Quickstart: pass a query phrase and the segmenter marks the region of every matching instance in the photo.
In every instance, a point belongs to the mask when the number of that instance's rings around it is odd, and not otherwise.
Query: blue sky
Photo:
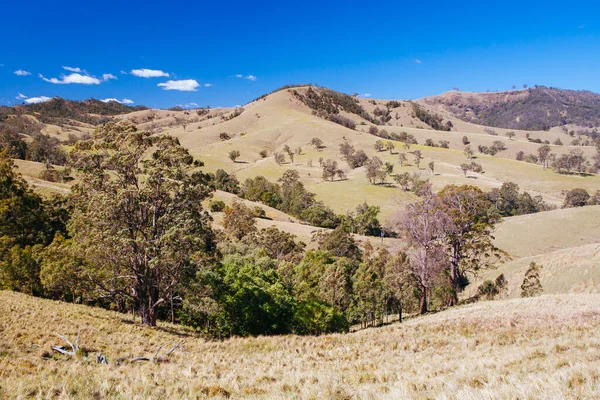
[[[164,108],[176,105],[225,106],[243,104],[264,93],[286,84],[312,82],[341,91],[379,98],[408,99],[437,94],[455,88],[471,91],[503,90],[526,83],[600,92],[600,1],[428,1],[413,2],[317,1],[289,2],[115,1],[99,2],[69,1],[13,1],[4,3],[0,37],[0,104],[12,104],[55,96],[73,99],[128,99],[137,104]]]

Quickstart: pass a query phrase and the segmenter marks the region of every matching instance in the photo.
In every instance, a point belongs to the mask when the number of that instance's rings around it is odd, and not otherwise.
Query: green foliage
[[[234,174],[229,174],[222,169],[218,169],[214,174],[209,173],[208,176],[212,181],[212,185],[216,190],[220,190],[235,194],[238,194],[240,191],[240,186],[239,182]]]
[[[318,335],[335,332],[348,332],[349,328],[349,324],[344,316],[332,306],[321,301],[315,300],[301,301],[297,306],[294,315],[293,330],[295,334],[304,335]]]
[[[73,187],[72,201],[75,206],[69,228],[79,251],[86,256],[87,272],[101,294],[111,296],[125,296],[133,300],[144,324],[155,325],[161,304],[170,303],[177,295],[178,285],[188,276],[193,276],[200,265],[211,258],[214,248],[214,238],[209,224],[210,216],[202,210],[201,201],[210,195],[209,177],[194,170],[199,165],[174,137],[141,132],[127,122],[107,123],[96,131],[94,140],[78,142],[71,154],[72,165],[81,175],[79,183]]]
[[[499,212],[501,216],[511,216],[535,213],[542,211],[548,210],[549,206],[544,202],[541,196],[531,196],[528,192],[519,193],[519,186],[512,182],[505,182],[499,189],[495,188],[486,193],[486,197],[491,203],[495,210]]]

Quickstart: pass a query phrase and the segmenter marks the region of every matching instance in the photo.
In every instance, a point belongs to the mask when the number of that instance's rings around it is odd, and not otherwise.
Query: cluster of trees
[[[340,217],[327,207],[321,202],[315,200],[315,195],[307,190],[299,179],[299,175],[297,171],[288,169],[276,183],[272,183],[262,176],[259,176],[253,179],[249,178],[242,184],[239,193],[241,197],[253,201],[259,201],[267,205],[278,209],[286,213],[301,219],[312,225],[320,227],[334,228],[340,224]]]
[[[376,126],[370,126],[368,132],[373,135],[386,139],[402,142],[406,148],[410,148],[410,145],[414,144],[418,144],[417,139],[411,134],[406,133],[408,132],[403,131],[399,133],[392,132],[388,132],[388,131],[384,129],[380,129]]]
[[[451,121],[447,121],[444,125],[442,117],[437,114],[429,112],[422,107],[415,103],[412,103],[414,116],[431,127],[436,130],[443,131],[449,131],[452,129],[453,125]]]
[[[32,132],[29,137],[30,141],[25,141],[21,134],[13,130],[0,127],[0,152],[5,152],[8,157],[56,165],[65,165],[67,157],[66,153],[61,148],[61,143],[58,139],[42,133],[36,132]]]
[[[340,146],[340,153],[344,159],[352,169],[358,168],[363,166],[369,159],[365,152],[362,150],[356,150],[352,145],[347,142],[343,142]]]
[[[338,163],[334,160],[328,159],[322,162],[322,177],[324,181],[329,180],[333,181],[336,176],[341,180],[346,179],[346,175],[343,169],[338,168]]]
[[[384,162],[378,157],[374,156],[366,162],[365,167],[365,173],[367,178],[370,183],[375,184],[379,183],[381,184],[385,183],[388,176],[392,174],[394,166],[391,162]]]
[[[424,144],[427,146],[432,147],[438,147],[448,149],[449,147],[449,141],[445,140],[441,140],[436,144],[433,139],[427,138]]]
[[[592,173],[596,173],[600,168],[600,146],[595,154],[590,161],[581,149],[571,149],[569,153],[558,155],[552,153],[552,149],[549,145],[545,144],[537,148],[537,154],[530,154],[526,155],[523,151],[519,151],[516,155],[516,160],[523,161],[536,164],[540,163],[544,169],[551,167],[557,172],[563,174],[569,174],[573,172],[580,174],[587,172]]]
[[[323,88],[317,88],[309,87],[303,94],[294,89],[291,93],[298,99],[313,110],[313,114],[323,118],[355,130],[356,124],[348,118],[339,115],[340,111],[344,111],[361,117],[373,123],[377,124],[378,120],[372,116],[359,104],[358,100],[346,94]]]
[[[494,143],[490,146],[480,145],[478,147],[478,151],[482,154],[486,154],[494,156],[498,153],[507,149],[503,141],[498,140],[493,142]]]

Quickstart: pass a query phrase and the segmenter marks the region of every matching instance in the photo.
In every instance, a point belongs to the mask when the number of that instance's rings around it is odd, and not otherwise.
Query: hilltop
[[[235,338],[219,342],[207,342],[187,329],[163,323],[153,329],[132,325],[128,316],[95,308],[39,299],[16,293],[0,292],[0,313],[4,316],[1,324],[0,393],[2,397],[51,397],[106,398],[162,397],[191,398],[201,397],[224,398],[449,398],[595,398],[599,396],[598,360],[600,356],[597,333],[600,326],[597,307],[600,295],[565,295],[479,303],[355,333],[326,335],[317,337],[281,336],[277,337]],[[80,343],[87,358],[70,359],[51,351],[50,346],[62,344],[55,332],[73,340],[81,332]],[[164,363],[142,362],[117,365],[115,361],[118,357],[152,356],[160,345],[164,345],[161,356],[176,343],[182,344]],[[109,365],[95,364],[95,356],[101,353],[107,356]]]
[[[464,121],[499,128],[531,130],[547,130],[553,127],[564,126],[572,126],[579,127],[582,132],[594,133],[597,138],[600,125],[600,95],[589,91],[567,90],[541,86],[526,89],[501,92],[473,93],[454,91],[422,99],[421,103],[443,109],[451,115]]]

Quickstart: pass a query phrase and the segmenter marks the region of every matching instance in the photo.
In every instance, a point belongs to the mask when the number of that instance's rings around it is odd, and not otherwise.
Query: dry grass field
[[[600,295],[559,295],[522,299],[482,302],[359,332],[312,337],[285,336],[230,339],[222,342],[206,342],[187,329],[162,323],[156,329],[130,324],[130,316],[88,307],[43,300],[9,292],[0,292],[0,398],[211,398],[386,399],[390,398],[443,399],[556,399],[560,398],[591,399],[600,397]],[[63,344],[55,332],[74,340],[79,330],[86,357],[70,359],[55,352],[48,357],[51,345]],[[144,355],[151,358],[160,345],[170,349],[174,343],[181,343],[165,363],[145,362],[116,364],[115,359]],[[108,357],[109,365],[96,364],[95,357],[100,352]]]

